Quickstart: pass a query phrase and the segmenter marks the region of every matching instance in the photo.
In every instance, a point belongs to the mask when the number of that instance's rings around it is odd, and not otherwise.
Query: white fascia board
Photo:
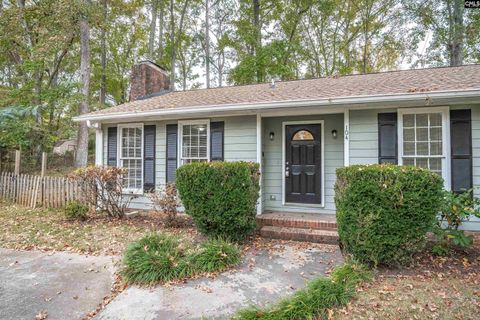
[[[122,112],[97,115],[84,115],[72,118],[76,122],[85,121],[100,122],[104,120],[123,119],[127,119],[135,117],[169,116],[174,115],[185,116],[210,112],[247,111],[258,111],[266,109],[276,109],[292,107],[327,106],[352,105],[371,103],[392,103],[406,101],[421,101],[425,102],[436,99],[471,98],[480,97],[480,89],[470,90],[456,90],[433,92],[427,92],[407,94],[374,95],[372,96],[358,96],[318,99],[279,101],[264,103],[246,103],[226,105],[195,106],[175,109],[164,110],[164,109],[144,111]]]

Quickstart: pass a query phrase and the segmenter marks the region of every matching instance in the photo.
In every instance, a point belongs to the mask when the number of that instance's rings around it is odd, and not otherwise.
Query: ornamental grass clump
[[[225,241],[212,239],[195,246],[190,242],[171,235],[158,233],[152,233],[133,243],[128,247],[124,255],[123,262],[124,266],[122,273],[128,283],[144,285],[150,285],[192,277],[204,273],[209,273],[221,271],[240,263],[240,251],[237,246]]]
[[[375,266],[380,265],[393,265],[400,264],[410,261],[412,255],[420,250],[425,243],[427,232],[433,230],[436,223],[436,218],[441,208],[443,197],[443,181],[440,176],[428,170],[414,167],[384,164],[380,165],[355,165],[337,169],[337,181],[335,187],[335,198],[337,214],[337,223],[341,244],[345,253],[350,254],[363,263]]]

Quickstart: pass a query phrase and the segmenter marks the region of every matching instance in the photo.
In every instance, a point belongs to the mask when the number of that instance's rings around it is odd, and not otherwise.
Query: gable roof
[[[270,83],[172,92],[142,100],[137,100],[77,117],[75,121],[98,119],[116,118],[132,114],[139,115],[145,114],[180,113],[194,109],[198,111],[208,107],[219,107],[240,109],[245,106],[291,102],[301,103],[308,101],[329,101],[335,99],[390,96],[403,95],[416,95],[420,93],[429,95],[445,92],[459,92],[473,90],[480,90],[480,65],[466,65],[464,66],[406,70],[322,78],[304,80],[284,81],[276,82],[273,87]]]

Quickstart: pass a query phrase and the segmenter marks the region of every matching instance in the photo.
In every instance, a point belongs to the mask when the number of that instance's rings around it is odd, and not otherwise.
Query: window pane
[[[429,153],[428,146],[428,142],[418,142],[416,146],[417,147],[416,154],[419,155],[428,155]]]
[[[416,166],[421,168],[425,168],[428,169],[428,158],[417,158],[416,161]]]
[[[442,160],[439,158],[430,158],[430,170],[434,171],[439,172],[441,173],[442,169]]]
[[[182,143],[182,164],[191,162],[199,158],[207,158],[207,128],[207,124],[196,124],[194,125],[184,125],[182,130],[183,134]]]
[[[403,158],[403,164],[406,165],[414,166],[415,165],[414,158]]]
[[[416,131],[416,141],[428,141],[428,128],[417,128]]]
[[[297,132],[296,132],[293,137],[292,139],[293,141],[302,140],[314,140],[312,133],[306,130],[301,130]]]
[[[442,143],[441,141],[439,142],[431,142],[430,145],[430,155],[442,155]]]
[[[430,114],[430,126],[442,126],[442,114],[440,113],[434,113]]]
[[[415,143],[413,142],[404,142],[404,155],[415,155]]]
[[[417,114],[415,115],[416,121],[415,123],[416,127],[427,127],[428,125],[428,114]]]
[[[408,141],[411,142],[415,141],[415,133],[414,128],[410,128],[408,129],[404,129],[404,141]]]
[[[435,128],[430,128],[430,140],[441,140],[442,138],[442,129],[441,127],[437,127]]]
[[[414,115],[412,114],[405,114],[403,117],[403,126],[406,127],[414,127]]]

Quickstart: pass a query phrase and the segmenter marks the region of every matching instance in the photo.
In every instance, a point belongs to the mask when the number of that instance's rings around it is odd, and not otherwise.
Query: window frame
[[[194,120],[188,120],[178,121],[178,139],[177,143],[178,147],[177,154],[177,167],[183,166],[183,160],[185,159],[182,157],[183,145],[183,127],[187,125],[197,125],[202,124],[206,125],[207,137],[207,158],[185,158],[186,159],[192,159],[205,160],[208,162],[210,162],[211,155],[210,154],[211,143],[210,138],[210,119],[196,119]]]
[[[144,123],[127,123],[125,124],[119,124],[117,127],[117,167],[124,168],[121,164],[122,164],[122,160],[130,159],[131,160],[136,160],[140,159],[142,163],[141,164],[141,186],[139,189],[135,188],[123,188],[123,194],[143,194],[144,190],[143,185],[144,187]],[[134,157],[122,157],[122,133],[123,129],[127,129],[130,128],[141,128],[141,154],[140,158]]]
[[[442,156],[435,156],[441,159],[442,163],[442,177],[444,180],[444,186],[447,191],[451,189],[451,174],[450,147],[450,107],[424,107],[422,108],[408,108],[398,109],[398,126],[397,130],[398,142],[398,161],[399,165],[403,165],[404,150],[403,121],[403,116],[409,114],[416,114],[439,113],[442,115]],[[432,158],[428,155],[423,156],[410,156],[413,158]]]

